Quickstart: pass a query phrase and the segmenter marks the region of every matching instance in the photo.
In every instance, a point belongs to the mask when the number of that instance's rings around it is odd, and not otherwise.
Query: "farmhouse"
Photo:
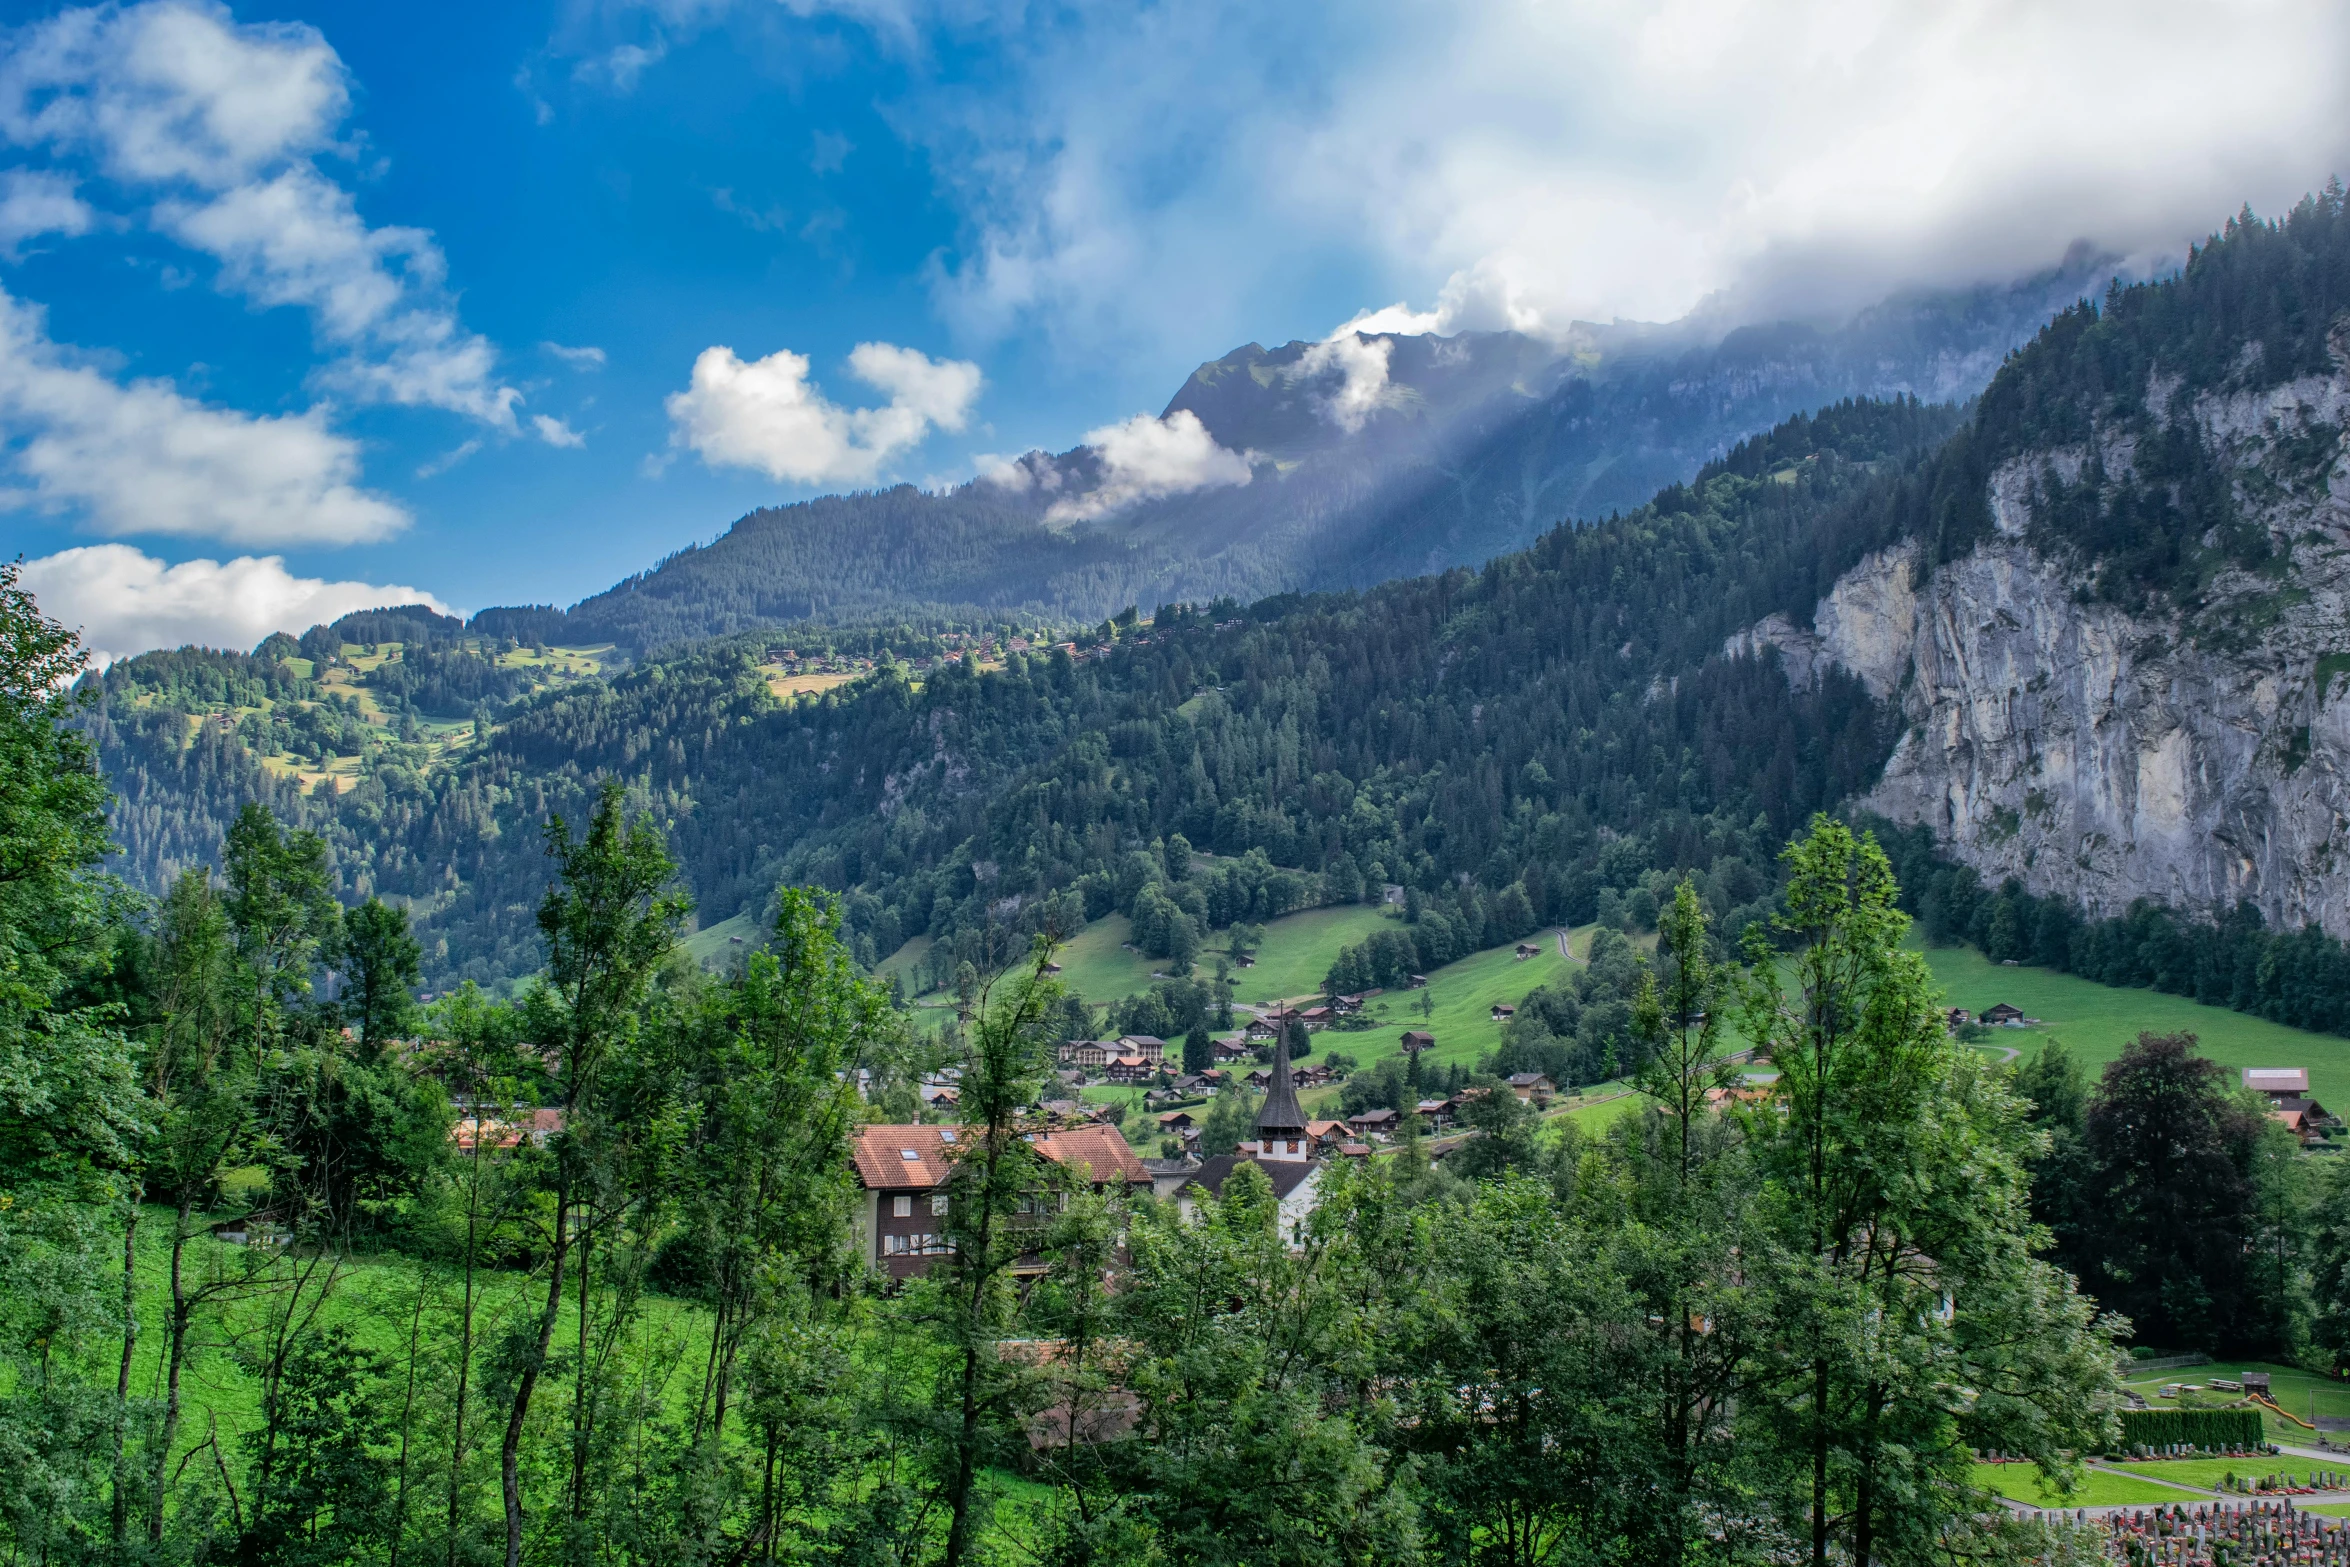
[[[2025,1016],[2021,1009],[2002,1001],[1984,1010],[1979,1019],[1985,1026],[2021,1026]]]
[[[1400,1121],[1399,1113],[1393,1109],[1376,1108],[1348,1118],[1348,1125],[1358,1132],[1368,1135],[1385,1135],[1391,1133]]]
[[[859,1128],[851,1150],[852,1166],[862,1193],[855,1221],[859,1252],[893,1281],[919,1276],[950,1249],[941,1232],[950,1207],[956,1145],[963,1128],[926,1125],[869,1125]],[[1095,1190],[1135,1190],[1151,1185],[1151,1176],[1115,1126],[1095,1123],[1036,1134],[1031,1141],[1038,1154],[1066,1167],[1084,1169]],[[1024,1277],[1042,1272],[1042,1264],[1024,1261],[1013,1270]]]
[[[1497,1003],[1492,1006],[1490,1015],[1493,1020],[1499,1022],[1508,1020],[1514,1017],[1515,1009],[1514,1005],[1503,1003]]]
[[[1555,1092],[1555,1083],[1545,1074],[1528,1072],[1513,1074],[1507,1080],[1507,1084],[1520,1100],[1545,1104]]]
[[[1515,960],[1522,962],[1540,955],[1541,949],[1532,944],[1522,942],[1516,945],[1514,954]]]
[[[1103,1070],[1104,1081],[1112,1084],[1135,1085],[1148,1082],[1157,1072],[1157,1064],[1139,1055],[1123,1055],[1106,1064]]]
[[[2308,1071],[2304,1068],[2245,1068],[2242,1073],[2243,1086],[2268,1098],[2273,1106],[2280,1100],[2307,1097],[2309,1090]]]
[[[1401,1047],[1406,1054],[1414,1054],[1433,1048],[1436,1043],[1431,1033],[1408,1031],[1402,1035]]]

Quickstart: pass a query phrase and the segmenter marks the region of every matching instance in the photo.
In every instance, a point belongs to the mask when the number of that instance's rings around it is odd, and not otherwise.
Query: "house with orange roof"
[[[957,1158],[970,1129],[952,1126],[875,1124],[860,1127],[851,1146],[851,1163],[862,1194],[855,1221],[860,1254],[894,1282],[926,1273],[934,1259],[949,1253],[945,1220],[951,1209]],[[1029,1135],[1038,1154],[1079,1173],[1095,1189],[1149,1190],[1153,1177],[1114,1125],[1085,1122]],[[1022,1263],[1013,1271],[1024,1276],[1042,1271],[1042,1263]]]

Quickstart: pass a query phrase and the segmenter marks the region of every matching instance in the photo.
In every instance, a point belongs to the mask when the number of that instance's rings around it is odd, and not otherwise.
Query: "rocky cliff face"
[[[2131,613],[2087,591],[2094,569],[2040,527],[2051,475],[2072,484],[2097,461],[2110,482],[2127,480],[2146,427],[2100,432],[2092,447],[2036,453],[1998,469],[1989,495],[1996,536],[1928,574],[1909,544],[1872,554],[1838,581],[1805,629],[1777,615],[1730,639],[1732,656],[1778,649],[1791,680],[1810,681],[1829,663],[1849,668],[1877,697],[1897,702],[1909,726],[1863,806],[1900,823],[1929,825],[1947,850],[1995,885],[2012,876],[2035,894],[2068,897],[2091,914],[2116,915],[2140,898],[2211,912],[2249,899],[2276,928],[2313,924],[2350,939],[2350,463],[2350,376],[2339,370],[2256,393],[2206,397],[2173,409],[2159,384],[2148,389],[2158,428],[2183,419],[2232,484],[2238,516],[2265,529],[2275,556],[2264,570],[2222,570],[2185,610],[2173,604]]]

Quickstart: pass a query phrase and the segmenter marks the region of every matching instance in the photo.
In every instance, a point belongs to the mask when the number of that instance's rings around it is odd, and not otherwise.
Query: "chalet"
[[[1248,1073],[1243,1080],[1249,1087],[1261,1090],[1268,1089],[1273,1075],[1269,1068],[1259,1068]]]
[[[1164,1041],[1154,1036],[1140,1035],[1124,1035],[1116,1042],[1120,1055],[1138,1056],[1154,1064],[1164,1061],[1167,1048]]]
[[[1433,1132],[1442,1132],[1449,1126],[1457,1113],[1458,1107],[1455,1101],[1449,1098],[1420,1100],[1415,1107],[1416,1112],[1426,1126]]]
[[[1556,1091],[1554,1081],[1544,1074],[1528,1072],[1513,1074],[1505,1081],[1519,1099],[1539,1104],[1546,1103]]]
[[[1492,1020],[1499,1022],[1507,1021],[1515,1016],[1515,1006],[1504,1003],[1497,1003],[1492,1006],[1490,1013]]]
[[[1298,1069],[1295,1074],[1295,1082],[1299,1088],[1313,1088],[1323,1086],[1337,1080],[1337,1072],[1326,1064],[1317,1064]]]
[[[2242,1071],[2242,1082],[2244,1087],[2269,1099],[2273,1107],[2281,1100],[2306,1097],[2309,1092],[2308,1071],[2300,1068],[2247,1068]]]
[[[1425,988],[1428,983],[1427,976],[1419,974],[1412,974],[1408,976],[1405,988],[1410,989],[1418,989]]]
[[[1325,1120],[1308,1121],[1306,1129],[1307,1135],[1317,1148],[1326,1151],[1349,1139],[1349,1132],[1344,1120]]]
[[[954,1171],[953,1157],[961,1128],[925,1125],[867,1125],[859,1128],[851,1147],[852,1166],[863,1196],[854,1221],[861,1254],[894,1282],[927,1272],[932,1260],[948,1252],[942,1221],[949,1209]],[[1092,1123],[1033,1135],[1036,1152],[1067,1168],[1083,1168],[1095,1190],[1137,1190],[1153,1183],[1151,1176],[1114,1126]],[[1013,1270],[1025,1276],[1042,1271],[1042,1264],[1023,1262]]]
[[[1387,1135],[1396,1130],[1401,1118],[1396,1110],[1384,1108],[1376,1108],[1348,1118],[1348,1126],[1359,1133],[1370,1135]]]
[[[1422,1051],[1434,1048],[1436,1042],[1431,1034],[1424,1032],[1407,1031],[1402,1035],[1401,1046],[1405,1054],[1416,1054]]]
[[[2021,1026],[2025,1016],[2021,1009],[2003,1002],[1985,1009],[1980,1015],[1979,1021],[1988,1026]]]
[[[1297,1019],[1309,1030],[1318,1030],[1328,1027],[1334,1018],[1333,1010],[1327,1006],[1316,1006],[1304,1010],[1296,1014]]]
[[[1196,1074],[1182,1074],[1173,1079],[1170,1086],[1178,1095],[1193,1097],[1213,1095],[1215,1084],[1206,1073]]]
[[[1317,1200],[1321,1168],[1314,1141],[1308,1134],[1308,1123],[1296,1097],[1286,1040],[1276,1043],[1270,1086],[1256,1118],[1254,1139],[1241,1144],[1237,1153],[1207,1160],[1174,1193],[1184,1219],[1196,1218],[1200,1200],[1220,1195],[1225,1183],[1242,1164],[1255,1163],[1269,1180],[1278,1205],[1277,1220],[1281,1234],[1295,1242]]]
[[[1516,961],[1522,962],[1540,955],[1541,949],[1533,944],[1521,942],[1515,947],[1514,956]]]
[[[1270,1042],[1280,1031],[1280,1025],[1270,1019],[1261,1017],[1251,1020],[1244,1030],[1246,1039]],[[1218,1043],[1217,1050],[1221,1053],[1229,1050],[1239,1055],[1253,1054],[1245,1044],[1235,1041],[1227,1041]]]
[[[2314,1128],[2324,1129],[2340,1125],[2339,1118],[2333,1116],[2310,1096],[2276,1098],[2270,1101],[2272,1112],[2293,1112],[2301,1114],[2307,1124]]]
[[[1157,1125],[1162,1133],[1181,1134],[1195,1130],[1198,1123],[1188,1110],[1178,1109],[1161,1113],[1157,1118]]]
[[[1119,1056],[1106,1064],[1103,1070],[1104,1081],[1113,1084],[1132,1086],[1146,1083],[1158,1072],[1157,1064],[1137,1055]]]
[[[476,1114],[463,1115],[451,1128],[447,1136],[461,1154],[472,1154],[478,1147],[495,1148],[514,1148],[526,1140],[534,1146],[542,1147],[565,1127],[565,1112],[560,1108],[542,1108],[524,1112],[512,1120]]]

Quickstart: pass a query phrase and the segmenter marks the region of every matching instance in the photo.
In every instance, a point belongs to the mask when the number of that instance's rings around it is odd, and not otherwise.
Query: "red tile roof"
[[[950,1153],[959,1128],[927,1125],[867,1125],[859,1128],[851,1153],[859,1183],[869,1189],[893,1190],[930,1189],[946,1182],[951,1162]]]
[[[1038,1137],[1039,1152],[1065,1166],[1086,1165],[1096,1183],[1150,1184],[1152,1177],[1116,1127],[1100,1124],[1062,1128]]]
[[[963,1132],[957,1127],[921,1125],[867,1125],[859,1129],[851,1152],[859,1184],[877,1190],[928,1190],[947,1182],[956,1140]],[[1115,1126],[1090,1123],[1039,1133],[1034,1137],[1038,1152],[1064,1165],[1085,1164],[1096,1182],[1150,1183],[1150,1174]]]

